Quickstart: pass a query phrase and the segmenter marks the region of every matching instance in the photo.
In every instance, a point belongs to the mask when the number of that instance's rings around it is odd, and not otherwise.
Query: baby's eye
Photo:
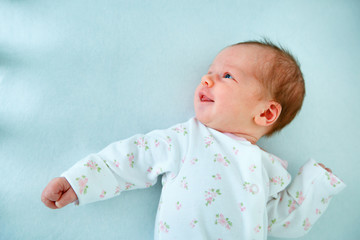
[[[227,78],[232,79],[233,78],[230,74],[226,73],[224,76],[224,78]]]

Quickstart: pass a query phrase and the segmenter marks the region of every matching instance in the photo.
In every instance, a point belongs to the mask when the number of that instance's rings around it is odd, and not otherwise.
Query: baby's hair
[[[265,38],[263,40],[257,41],[250,41],[242,42],[232,45],[232,46],[248,44],[249,45],[255,45],[263,47],[270,50],[272,54],[270,54],[270,59],[265,58],[263,63],[258,66],[255,76],[270,94],[274,101],[278,102],[282,108],[281,114],[270,130],[265,136],[269,137],[276,132],[278,132],[293,120],[301,108],[305,95],[305,84],[303,75],[300,69],[300,65],[296,58],[287,49],[280,45],[275,44],[269,40]]]

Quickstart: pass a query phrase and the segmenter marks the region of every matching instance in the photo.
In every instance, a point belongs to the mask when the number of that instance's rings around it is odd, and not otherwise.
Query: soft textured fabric
[[[267,235],[283,237],[296,237],[304,235],[324,212],[333,196],[346,186],[339,178],[323,169],[313,159],[306,163],[301,169],[291,184],[291,176],[286,170],[286,162],[243,139],[238,139],[205,126],[194,118],[165,130],[156,130],[144,135],[136,135],[125,140],[113,143],[97,154],[92,154],[80,161],[62,175],[68,180],[78,196],[80,205],[117,196],[123,191],[149,187],[155,184],[159,175],[162,175],[163,188],[155,225],[155,239],[266,239]]]

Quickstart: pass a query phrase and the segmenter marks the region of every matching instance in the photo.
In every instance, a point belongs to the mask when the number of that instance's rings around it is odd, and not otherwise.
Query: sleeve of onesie
[[[188,138],[187,125],[184,123],[165,130],[156,130],[145,135],[136,135],[125,140],[113,143],[108,146],[96,154],[91,154],[78,162],[68,170],[62,174],[68,181],[78,196],[78,200],[77,204],[81,205],[110,198],[118,195],[123,191],[149,187],[155,184],[159,175],[166,173],[176,174],[180,167],[182,155],[186,150],[188,142]]]
[[[268,218],[268,230],[269,236],[291,238],[300,237],[306,234],[327,208],[332,197],[344,189],[345,185],[340,179],[333,174],[328,172],[311,159],[303,166],[291,184],[289,185],[291,177],[284,168],[284,163],[282,169],[286,171],[282,173],[276,171],[270,172],[269,181],[270,197],[267,204]]]

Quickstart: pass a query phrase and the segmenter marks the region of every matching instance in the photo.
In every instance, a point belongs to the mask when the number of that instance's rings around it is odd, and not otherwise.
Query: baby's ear
[[[257,115],[254,118],[254,120],[257,125],[266,127],[271,125],[274,124],[280,115],[282,108],[280,104],[274,101],[271,101],[267,103],[266,108]]]

